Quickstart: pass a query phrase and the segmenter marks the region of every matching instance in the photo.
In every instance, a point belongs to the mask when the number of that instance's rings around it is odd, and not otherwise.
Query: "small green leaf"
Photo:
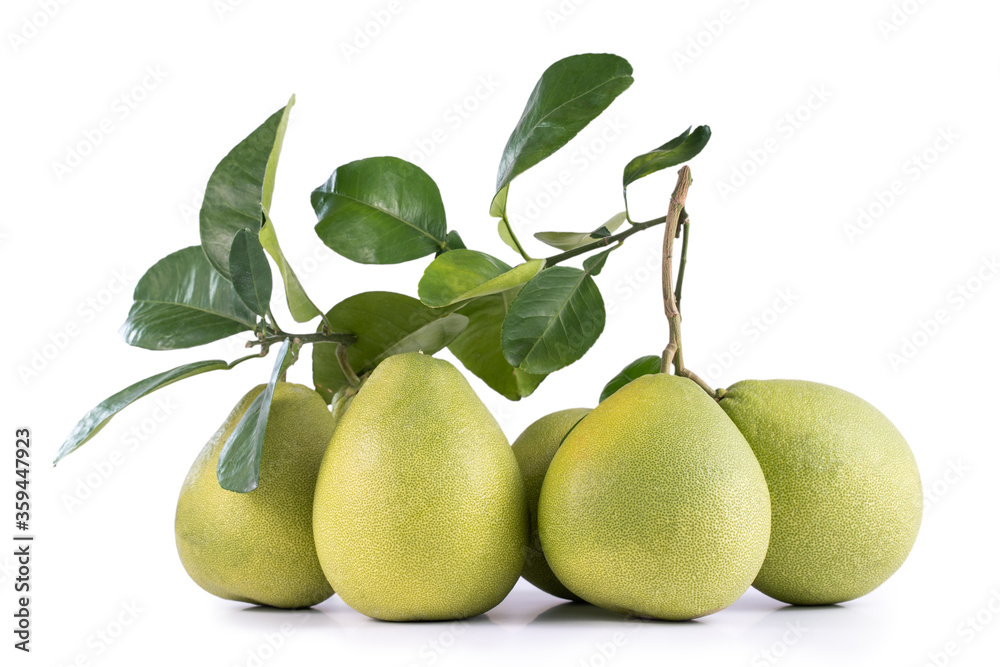
[[[264,316],[269,307],[272,289],[272,278],[270,266],[257,236],[247,229],[241,229],[234,237],[230,255],[229,267],[232,284],[242,301],[256,314]]]
[[[711,136],[710,126],[702,125],[691,132],[690,128],[683,133],[656,149],[632,159],[626,166],[623,173],[623,186],[627,186],[637,180],[666,168],[687,162],[701,152],[708,142]]]
[[[568,57],[554,63],[542,75],[533,90],[519,120],[506,145],[499,167],[496,187],[498,194],[518,175],[557,151],[607,108],[615,98],[632,84],[632,68],[624,58],[610,54],[583,54]]]
[[[509,222],[505,216],[498,221],[498,234],[501,240],[509,247],[525,259],[531,259],[527,255],[517,239]]]
[[[516,401],[531,394],[545,378],[545,375],[532,375],[510,365],[504,357],[501,345],[501,328],[507,313],[507,294],[497,294],[475,299],[464,305],[456,312],[468,318],[468,327],[448,346],[450,350],[467,369],[481,379],[491,388],[509,400]]]
[[[445,246],[442,250],[442,252],[467,248],[457,231],[449,231],[445,240]]]
[[[232,150],[218,165],[209,179],[200,214],[201,243],[205,253],[214,268],[229,280],[229,255],[234,236],[242,229],[247,229],[256,234],[260,231],[264,214],[269,210],[274,183],[274,174],[289,114],[294,101],[294,96],[287,106],[277,111]]]
[[[617,244],[597,254],[587,257],[583,262],[583,269],[592,276],[599,275],[603,269],[610,254],[621,245]]]
[[[502,329],[502,345],[505,358],[511,365],[533,374],[552,373],[580,359],[599,337],[605,325],[605,311],[603,299],[591,276],[586,272],[572,267],[556,266],[542,271],[523,287],[511,305]]]
[[[139,281],[134,292],[134,303],[120,331],[128,344],[141,348],[159,350],[186,348],[204,344],[256,328],[256,316],[242,301],[231,283],[213,269],[200,246],[193,246],[176,252],[154,264]]]
[[[366,292],[348,298],[334,306],[326,316],[334,331],[357,334],[358,341],[347,348],[347,359],[355,373],[360,376],[371,372],[380,361],[394,354],[416,351],[433,354],[447,346],[468,324],[467,318],[458,314],[447,314],[429,307],[408,296],[390,292]],[[336,346],[332,344],[318,344],[313,346],[313,377],[316,390],[329,402],[337,392],[349,385],[336,359]]]
[[[306,293],[298,278],[281,250],[273,225],[270,219],[266,217],[265,222],[259,233],[259,242],[277,264],[284,284],[286,299],[291,315],[296,322],[307,322],[322,314]]]
[[[213,360],[186,364],[137,382],[109,397],[88,412],[77,424],[61,446],[53,462],[54,465],[66,456],[90,440],[119,412],[141,398],[180,380],[210,371],[228,369],[236,365],[220,360]]]
[[[539,232],[534,235],[536,239],[550,246],[565,251],[574,249],[588,244],[600,239],[609,237],[626,221],[626,213],[624,211],[613,216],[603,225],[592,232],[577,233],[571,232]]]
[[[602,402],[611,395],[632,381],[644,375],[659,373],[661,370],[661,356],[642,356],[630,363],[605,386],[600,395],[600,402]]]
[[[217,466],[217,477],[221,488],[238,493],[247,493],[257,488],[259,484],[260,463],[270,408],[276,384],[297,357],[297,346],[292,346],[287,338],[281,345],[269,382],[262,392],[254,399],[224,444],[220,453]]]
[[[437,185],[420,167],[395,157],[375,157],[352,162],[338,168],[327,181],[312,193],[311,202],[319,221],[315,229],[322,241],[334,251],[356,262],[370,264],[393,264],[420,258],[444,248],[447,230],[444,208]]]
[[[533,260],[519,265],[513,269],[501,261],[485,253],[471,250],[458,250],[439,255],[425,270],[418,287],[418,294],[422,302],[433,307],[442,307],[481,296],[503,292],[526,283],[544,267],[544,260]]]

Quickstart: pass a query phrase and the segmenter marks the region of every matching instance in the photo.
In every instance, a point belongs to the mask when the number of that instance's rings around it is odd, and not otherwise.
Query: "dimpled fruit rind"
[[[591,410],[587,408],[574,408],[554,412],[539,419],[527,427],[512,445],[524,480],[528,503],[530,535],[522,577],[540,589],[552,595],[571,600],[581,600],[559,581],[547,563],[541,546],[537,523],[538,500],[545,474],[552,459],[566,435]]]
[[[590,603],[626,614],[670,620],[689,620],[727,607],[749,588],[765,555],[770,526],[769,496],[762,472],[744,438],[711,397],[689,379],[657,373],[638,378],[606,399],[574,428],[556,453],[543,483],[539,505],[539,524],[542,546],[552,570],[566,587]]]
[[[922,488],[913,453],[895,426],[874,407],[851,393],[823,384],[795,380],[742,381],[729,388],[720,405],[746,436],[762,467],[772,498],[772,531],[769,550],[753,587],[772,597],[791,604],[807,605],[830,604],[854,599],[873,591],[901,566],[915,542],[922,515]]]
[[[314,506],[314,524],[317,549],[324,572],[342,599],[354,609],[374,618],[392,621],[461,619],[486,612],[503,600],[520,576],[528,534],[527,508],[523,484],[515,457],[500,427],[460,372],[450,363],[417,353],[393,356],[378,364],[339,423],[321,465]]]
[[[280,382],[275,387],[262,450],[259,487],[248,493],[231,492],[220,487],[217,477],[217,463],[222,447],[254,399],[265,389],[261,384],[243,397],[192,465],[179,495],[175,523],[176,544],[182,563],[193,580],[206,591],[226,599],[285,608],[311,607],[334,594],[322,573],[314,545],[312,527],[312,503],[320,461],[334,429],[334,419],[322,398],[313,390],[302,385]]]

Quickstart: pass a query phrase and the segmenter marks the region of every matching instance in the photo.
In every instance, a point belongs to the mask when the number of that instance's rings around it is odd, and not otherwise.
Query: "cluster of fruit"
[[[663,373],[643,375],[614,392],[594,409],[562,410],[534,422],[512,445],[460,372],[446,361],[408,352],[383,360],[359,390],[331,410],[313,389],[280,381],[276,386],[261,459],[262,487],[244,494],[222,490],[215,475],[221,447],[263,386],[248,393],[194,463],[181,491],[176,520],[177,546],[186,570],[201,587],[223,598],[279,607],[311,607],[337,592],[351,608],[383,620],[446,620],[479,615],[503,601],[520,576],[551,594],[640,617],[683,621],[727,608],[752,585],[773,598],[797,605],[831,604],[857,598],[879,586],[903,563],[915,540],[922,512],[921,486],[913,455],[900,433],[879,411],[851,393],[805,381],[743,381],[713,396],[689,378]]]

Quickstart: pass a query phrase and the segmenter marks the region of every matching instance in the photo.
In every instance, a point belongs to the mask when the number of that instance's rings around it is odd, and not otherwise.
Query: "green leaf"
[[[233,286],[242,301],[256,314],[264,316],[269,307],[272,289],[272,274],[265,253],[256,235],[243,228],[234,237],[230,255],[229,268]]]
[[[687,162],[701,152],[708,142],[711,136],[710,126],[702,125],[691,132],[690,128],[683,133],[656,149],[632,159],[626,166],[623,173],[623,186],[627,186],[639,179],[666,168]]]
[[[597,254],[587,257],[583,262],[583,269],[592,276],[599,275],[603,269],[610,253],[619,248],[621,244],[619,243]]]
[[[271,220],[266,216],[264,224],[259,233],[259,240],[264,249],[271,255],[277,265],[284,284],[286,299],[291,315],[296,322],[307,322],[322,314],[318,307],[311,301],[289,263],[282,252]]]
[[[601,393],[599,402],[602,402],[611,395],[632,381],[644,375],[659,373],[661,370],[661,356],[642,356],[630,363],[605,386]]]
[[[592,232],[577,233],[571,232],[541,232],[534,234],[535,238],[548,245],[564,251],[571,250],[588,244],[596,240],[610,236],[626,221],[626,213],[624,211],[613,216],[603,225]]]
[[[516,401],[531,394],[547,375],[533,375],[511,366],[504,357],[501,345],[501,329],[507,310],[507,294],[496,294],[476,299],[464,305],[456,312],[468,318],[468,327],[448,346],[450,350],[467,369],[481,379],[491,388],[509,400]]]
[[[212,266],[229,280],[229,254],[235,234],[245,228],[256,234],[260,231],[265,213],[269,210],[274,183],[274,174],[290,111],[294,101],[294,96],[287,106],[277,111],[232,150],[218,165],[209,179],[200,214],[201,244]]]
[[[355,373],[360,376],[371,372],[380,361],[394,354],[416,351],[433,354],[447,346],[467,325],[467,318],[458,314],[447,314],[431,308],[408,296],[390,292],[366,292],[348,298],[333,307],[326,316],[334,331],[357,334],[358,341],[347,348],[347,359]],[[313,376],[316,389],[328,403],[337,392],[349,385],[336,359],[336,346],[332,344],[315,344],[313,348]]]
[[[61,446],[53,462],[54,465],[66,456],[90,440],[119,412],[144,396],[180,380],[210,371],[228,369],[234,366],[238,361],[232,364],[219,360],[213,360],[186,364],[137,382],[109,397],[88,412],[77,424]]]
[[[256,328],[256,316],[242,301],[231,283],[213,269],[200,246],[192,246],[173,253],[153,265],[139,281],[134,292],[134,303],[120,331],[128,344],[141,348],[159,350],[186,348],[204,344]]]
[[[260,463],[270,408],[276,384],[297,357],[297,346],[292,346],[287,338],[281,345],[269,382],[264,389],[252,402],[224,444],[220,453],[217,466],[217,477],[221,488],[238,493],[247,493],[257,488],[259,484]]]
[[[334,251],[356,262],[370,264],[394,264],[419,258],[445,248],[446,228],[445,212],[437,185],[420,167],[395,157],[375,157],[352,162],[337,168],[327,182],[312,192],[311,201],[319,221],[315,229],[322,241]]]
[[[607,108],[615,98],[632,84],[632,68],[624,58],[609,54],[583,54],[568,57],[553,64],[542,75],[532,92],[520,118],[504,149],[499,168],[496,187],[498,196],[515,177],[557,151]]]
[[[502,330],[502,345],[505,358],[510,364],[530,373],[539,374],[554,372],[580,359],[599,337],[605,325],[605,311],[603,299],[591,276],[586,272],[572,267],[556,266],[542,271],[523,287],[511,305]]]
[[[445,245],[441,252],[460,249],[466,249],[466,246],[457,231],[449,231],[445,240]]]
[[[478,297],[503,292],[526,283],[544,267],[544,260],[539,259],[520,264],[513,269],[503,262],[485,253],[471,250],[455,250],[437,257],[425,270],[418,287],[418,293],[422,302],[433,307],[441,307]]]

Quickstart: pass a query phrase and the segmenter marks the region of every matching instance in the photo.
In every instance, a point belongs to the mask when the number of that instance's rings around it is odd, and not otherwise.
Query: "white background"
[[[33,429],[33,648],[30,657],[12,649],[12,548],[2,547],[4,664],[206,664],[549,665],[834,665],[993,665],[1000,650],[1000,581],[997,528],[997,278],[996,152],[998,141],[996,2],[905,2],[895,16],[893,0],[656,2],[417,2],[193,1],[152,4],[110,0],[49,2],[6,0],[2,11],[3,214],[0,224],[4,340],[2,434],[12,450],[16,426]],[[523,582],[493,612],[460,624],[387,624],[364,618],[335,597],[307,613],[254,609],[207,595],[186,577],[173,546],[173,506],[188,465],[240,396],[270,373],[270,360],[188,380],[134,406],[55,470],[48,463],[76,420],[98,401],[133,381],[191,360],[237,357],[242,340],[164,354],[129,348],[117,334],[141,272],[167,253],[198,242],[197,207],[209,173],[228,150],[296,93],[272,211],[283,247],[315,301],[324,309],[359,290],[392,289],[413,295],[425,260],[391,267],[358,266],[328,251],[315,236],[308,196],[339,164],[384,153],[418,161],[440,184],[450,223],[470,245],[512,260],[487,213],[501,150],[544,67],[569,54],[607,51],[629,58],[637,82],[573,143],[514,182],[510,202],[524,239],[536,231],[592,229],[621,208],[619,176],[626,161],[694,124],[711,124],[715,138],[691,165],[695,180],[687,204],[694,225],[684,302],[687,363],[718,387],[746,378],[802,378],[840,386],[876,404],[906,434],[919,463],[928,498],[922,531],[909,560],[889,582],[863,599],[832,608],[795,609],[750,591],[731,608],[693,623],[630,623],[594,608],[565,606]],[[598,279],[610,310],[604,335],[583,360],[551,377],[527,400],[512,404],[469,377],[512,440],[533,420],[556,409],[594,405],[605,381],[637,355],[658,353],[667,338],[657,280],[659,233],[631,238]],[[675,169],[633,187],[634,213],[642,219],[663,214]],[[67,174],[55,168],[105,120],[111,131]],[[378,34],[350,58],[343,51],[365,27]],[[572,183],[554,198],[544,188],[566,169]],[[874,210],[870,225],[851,239],[860,208]],[[766,145],[776,148],[759,167],[746,160]],[[384,28],[368,23],[391,6],[397,10]],[[1,534],[8,541],[12,509],[5,499]],[[290,379],[309,382],[307,363],[298,364]],[[9,471],[1,495],[14,495]]]

